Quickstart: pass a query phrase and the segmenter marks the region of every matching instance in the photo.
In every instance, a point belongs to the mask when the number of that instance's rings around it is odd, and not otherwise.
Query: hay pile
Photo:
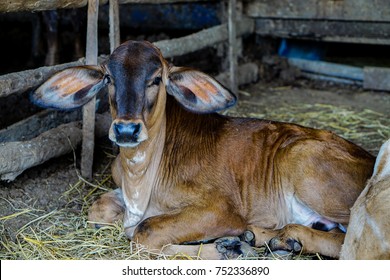
[[[166,259],[166,256],[148,252],[126,238],[121,224],[109,225],[98,230],[89,229],[87,218],[87,210],[93,201],[101,194],[113,188],[108,168],[101,174],[95,174],[95,182],[91,183],[81,179],[69,187],[68,191],[63,194],[63,198],[68,204],[64,208],[48,212],[29,206],[25,208],[16,205],[22,205],[8,199],[9,207],[14,208],[11,215],[0,217],[0,259],[117,259]],[[228,114],[292,122],[313,127],[332,130],[338,134],[363,146],[375,154],[380,146],[390,135],[390,121],[384,115],[368,110],[358,112],[345,108],[321,104],[304,104],[263,110],[260,114],[256,104],[242,100],[239,107],[232,109]],[[6,222],[23,217],[29,221],[19,228],[16,234],[10,235],[7,230]],[[264,257],[265,248],[256,249],[261,259],[274,258],[274,256]],[[317,259],[322,257],[316,255],[293,257],[299,259]],[[172,258],[188,259],[188,256],[176,256]],[[77,212],[73,206],[77,204]]]
[[[367,109],[360,111],[356,111],[350,108],[341,106],[335,106],[327,104],[308,104],[292,105],[284,107],[274,108],[263,108],[264,104],[258,104],[248,101],[242,100],[238,108],[234,108],[227,112],[228,115],[249,117],[279,121],[296,123],[305,126],[321,129],[327,129],[363,147],[375,155],[383,143],[390,138],[390,119],[386,115]]]

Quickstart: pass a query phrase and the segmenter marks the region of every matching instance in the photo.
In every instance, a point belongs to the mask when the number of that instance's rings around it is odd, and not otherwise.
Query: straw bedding
[[[108,225],[98,230],[94,230],[88,227],[87,214],[88,208],[99,195],[113,188],[109,166],[113,156],[106,153],[102,162],[97,168],[93,182],[88,182],[80,177],[72,163],[65,164],[67,171],[70,175],[62,179],[63,183],[51,188],[61,190],[57,196],[47,198],[48,201],[54,200],[62,202],[52,207],[44,207],[33,198],[27,199],[23,194],[18,197],[7,195],[7,190],[13,189],[14,185],[0,185],[3,191],[0,195],[0,224],[0,259],[117,259],[164,259],[168,258],[191,259],[197,258],[181,255],[170,257],[159,254],[148,252],[139,245],[129,241],[126,237],[121,224]],[[263,103],[247,97],[241,101],[238,106],[224,113],[236,116],[241,116],[261,118],[298,123],[307,126],[331,130],[343,137],[363,146],[374,154],[382,143],[390,136],[390,120],[386,115],[369,109],[361,110],[356,110],[343,106],[337,106],[321,103],[307,104],[303,102],[295,104],[284,104],[267,108]],[[40,188],[44,181],[59,175],[55,172],[46,178],[38,179],[19,179],[26,183],[35,180],[36,188]],[[272,255],[265,256],[266,247],[257,249],[260,259],[277,258]],[[300,255],[292,258],[305,259],[317,259],[322,257],[318,255]],[[23,193],[23,186],[19,186],[20,189]]]

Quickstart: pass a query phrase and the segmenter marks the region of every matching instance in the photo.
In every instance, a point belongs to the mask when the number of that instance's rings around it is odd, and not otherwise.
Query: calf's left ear
[[[74,109],[84,105],[96,95],[109,81],[105,76],[100,66],[80,66],[78,67],[74,67],[68,68],[57,73],[50,78],[30,94],[30,100],[36,105],[47,108],[62,109]]]
[[[213,78],[204,73],[193,69],[178,67],[171,67],[168,81],[166,86],[168,94],[173,95],[178,102],[188,110],[198,113],[209,113],[214,112],[228,108],[234,105],[237,99],[235,95],[228,90]]]

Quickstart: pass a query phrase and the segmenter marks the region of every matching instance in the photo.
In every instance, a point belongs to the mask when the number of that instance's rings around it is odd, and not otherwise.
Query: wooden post
[[[86,178],[92,178],[92,172],[94,149],[95,123],[95,116],[96,100],[94,97],[90,102],[83,107],[83,137],[81,159],[81,175]],[[87,29],[86,52],[86,65],[97,65],[98,45],[98,37],[97,32],[98,14],[99,0],[88,0],[88,14]]]
[[[236,28],[236,7],[237,3],[236,0],[229,0],[228,7],[228,17],[229,45],[229,49],[228,53],[229,61],[230,83],[230,88],[233,93],[237,95],[238,93],[237,79],[236,75],[237,65],[237,38],[236,33],[237,35]]]
[[[109,30],[110,44],[110,53],[112,53],[116,47],[118,47],[120,43],[120,35],[119,14],[119,7],[118,0],[110,0],[109,5],[109,24],[110,32]]]
[[[109,5],[109,31],[110,49],[110,53],[111,53],[119,46],[120,42],[120,24],[119,7],[118,0],[110,0]],[[119,149],[117,145],[113,143],[112,144],[112,151],[114,155],[118,153]],[[114,87],[110,86],[112,87],[108,87],[109,95],[113,95],[115,90]]]

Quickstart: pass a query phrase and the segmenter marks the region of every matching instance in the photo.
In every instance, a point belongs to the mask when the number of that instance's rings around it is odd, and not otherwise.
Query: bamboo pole
[[[83,177],[88,178],[92,178],[92,172],[94,149],[95,123],[95,118],[96,98],[94,98],[83,107],[83,137],[81,159],[81,173]],[[88,19],[87,26],[86,59],[86,65],[97,65],[98,45],[98,31],[97,27],[98,23],[98,14],[99,0],[88,0]]]

